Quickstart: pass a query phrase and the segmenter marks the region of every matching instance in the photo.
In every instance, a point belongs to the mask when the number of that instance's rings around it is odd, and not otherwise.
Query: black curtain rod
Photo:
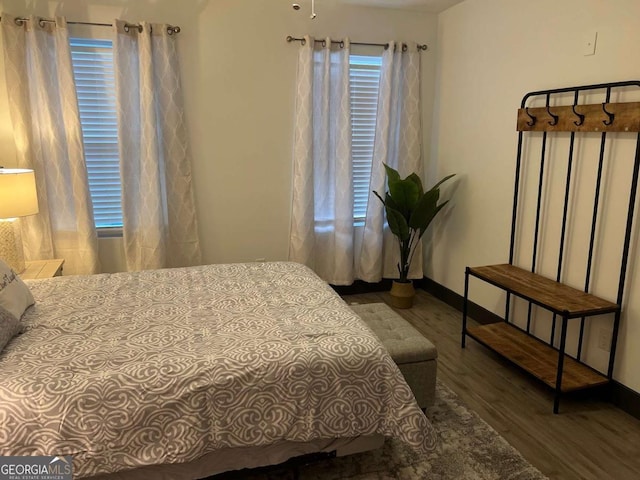
[[[382,44],[380,43],[349,42],[353,45],[374,46],[382,47],[386,50],[389,46],[388,42],[387,43]],[[303,38],[298,38],[291,36],[287,36],[286,41],[290,43],[296,41],[301,43],[304,45],[307,41]],[[418,51],[424,51],[428,50],[428,46],[425,44],[417,44]],[[345,43],[341,40],[335,40],[331,39],[330,41],[333,43],[337,43],[342,45]],[[315,39],[315,43],[326,43],[326,40],[322,39]],[[406,51],[407,45],[403,43],[403,51]]]
[[[78,21],[68,21],[67,24],[72,25],[86,25],[90,26],[113,27],[112,23],[84,22]],[[133,28],[137,29],[140,34],[142,31],[142,25],[138,24],[125,24],[123,29],[127,32]],[[167,33],[171,35],[176,33],[180,33],[181,29],[179,26],[173,26],[169,25],[167,28]],[[20,26],[25,25],[23,24],[31,19],[24,17],[15,17],[15,23]],[[43,27],[45,23],[55,23],[55,19],[39,18],[38,22],[41,27]]]

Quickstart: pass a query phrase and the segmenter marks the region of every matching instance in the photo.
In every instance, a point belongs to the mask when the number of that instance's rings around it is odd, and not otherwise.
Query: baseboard
[[[392,286],[393,279],[385,278],[378,282],[371,283],[360,280],[355,280],[353,284],[347,286],[335,285],[329,284],[339,295],[347,295],[371,293],[389,291]],[[423,285],[425,279],[415,279],[413,282],[415,288],[426,290]]]
[[[349,295],[369,293],[387,291],[391,289],[392,280],[388,279],[383,279],[382,281],[374,283],[365,282],[357,279],[352,285],[343,286],[329,285],[340,295]]]
[[[602,396],[617,407],[636,418],[640,419],[640,393],[639,393],[616,381],[612,380],[609,384],[608,392]],[[464,297],[431,279],[425,277],[422,281],[415,284],[445,303],[462,312],[463,307]],[[503,321],[503,318],[484,308],[472,302],[468,302],[468,312],[469,316],[480,323],[485,324]]]
[[[464,299],[463,296],[453,291],[429,278],[425,277],[420,283],[421,288],[440,300],[462,312]],[[479,323],[484,324],[495,323],[503,320],[501,317],[479,305],[469,301],[468,306],[468,315]]]
[[[413,281],[415,287],[426,291],[435,297],[462,312],[463,302],[463,297],[451,290],[426,277],[422,279]],[[382,279],[380,282],[370,283],[359,280],[354,281],[353,285],[343,286],[329,285],[340,295],[348,295],[369,293],[387,291],[391,289],[392,279]],[[499,316],[480,306],[472,302],[469,302],[469,316],[475,320],[482,324],[494,323],[502,320]]]
[[[609,401],[622,410],[636,418],[640,419],[640,393],[637,392],[614,380],[610,383],[610,396]]]

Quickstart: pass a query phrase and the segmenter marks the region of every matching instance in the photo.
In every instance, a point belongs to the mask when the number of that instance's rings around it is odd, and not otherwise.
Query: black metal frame
[[[526,330],[521,330],[543,342],[558,351],[558,363],[554,402],[554,413],[558,413],[566,342],[568,320],[572,318],[581,318],[576,360],[590,368],[582,360],[582,344],[584,336],[585,316],[573,317],[567,312],[553,312],[551,335],[548,343],[531,334],[531,321],[532,305],[536,303],[533,299],[524,297],[497,284],[507,292],[505,307],[504,321],[513,325],[509,320],[511,307],[511,295],[515,295],[529,301]],[[612,381],[616,349],[627,270],[629,249],[631,241],[640,168],[640,131],[636,141],[636,150],[631,181],[627,218],[624,239],[616,304],[618,308],[613,312],[614,320],[607,375],[607,380]],[[574,124],[578,127],[584,123],[585,116],[575,111],[581,93],[588,93],[597,90],[605,90],[605,101],[602,106],[608,119],[602,121],[605,126],[611,125],[615,120],[614,114],[606,110],[606,105],[610,101],[612,90],[631,87],[640,87],[640,81],[627,81],[529,92],[522,99],[521,106],[530,119],[526,125],[533,127],[538,119],[530,113],[526,104],[529,99],[544,96],[547,113],[551,118],[549,125],[556,125],[559,118],[550,111],[550,106],[552,95],[573,93],[573,113],[577,116]],[[591,274],[600,202],[607,132],[602,131],[597,176],[595,185],[593,209],[588,255],[586,261],[586,273],[583,291],[589,292],[591,281]],[[570,136],[561,231],[556,276],[556,281],[561,282],[563,262],[565,253],[565,238],[573,167],[576,132],[571,130]],[[510,239],[509,264],[513,264],[516,246],[516,231],[518,223],[518,204],[520,191],[524,133],[521,129],[518,133],[518,140]],[[535,273],[538,258],[538,244],[547,141],[547,131],[543,131],[538,185],[531,272]],[[466,334],[487,346],[467,331],[469,276],[473,275],[468,266],[465,272],[462,339],[461,344],[464,349]],[[557,316],[561,317],[561,327],[559,347],[554,347],[557,322]]]

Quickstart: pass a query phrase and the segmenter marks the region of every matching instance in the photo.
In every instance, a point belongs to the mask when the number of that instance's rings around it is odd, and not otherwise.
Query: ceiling
[[[376,7],[415,10],[434,13],[441,12],[454,5],[462,2],[464,0],[341,0],[345,3]]]

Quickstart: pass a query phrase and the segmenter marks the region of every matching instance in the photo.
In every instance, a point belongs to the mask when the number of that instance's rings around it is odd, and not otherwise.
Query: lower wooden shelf
[[[542,381],[555,390],[559,352],[543,342],[525,333],[521,330],[506,322],[501,322],[467,328],[467,334],[476,340],[490,348]],[[568,392],[608,384],[608,378],[569,356],[565,355],[564,359],[561,392]]]

